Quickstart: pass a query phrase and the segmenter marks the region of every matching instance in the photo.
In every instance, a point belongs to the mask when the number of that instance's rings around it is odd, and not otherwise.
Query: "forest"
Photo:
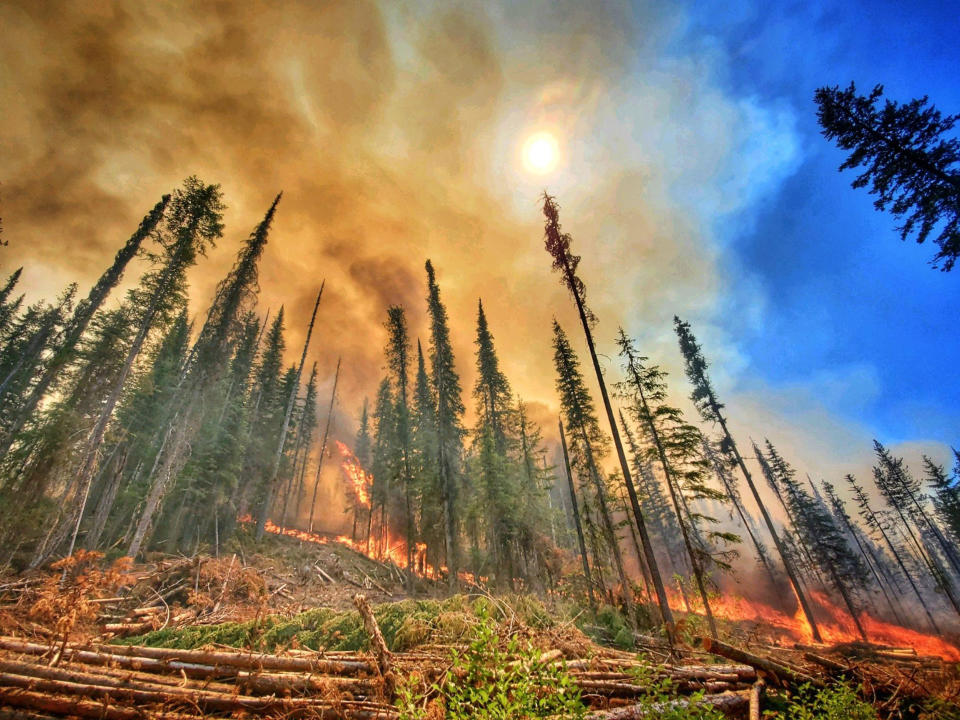
[[[548,260],[577,311],[578,327],[552,326],[553,375],[560,412],[555,429],[535,424],[502,368],[482,297],[472,318],[449,317],[442,290],[443,271],[425,257],[422,292],[428,323],[419,336],[402,305],[383,307],[383,377],[367,399],[337,397],[338,379],[351,368],[350,357],[338,362],[329,395],[321,397],[322,371],[308,361],[318,314],[323,312],[324,281],[319,284],[303,347],[287,347],[285,309],[265,310],[258,304],[260,262],[283,197],[278,195],[244,241],[206,308],[194,307],[187,274],[214,244],[224,242],[222,188],[192,176],[150,208],[88,293],[72,283],[54,299],[27,303],[17,289],[23,268],[11,273],[0,290],[0,560],[8,575],[63,567],[56,590],[91,557],[134,563],[162,557],[224,556],[246,542],[261,546],[267,536],[292,536],[303,545],[338,544],[383,566],[389,563],[405,596],[436,598],[466,593],[571,603],[592,618],[617,617],[606,642],[628,648],[648,642],[674,653],[701,632],[707,647],[722,648],[731,624],[747,619],[772,624],[799,643],[905,647],[956,661],[960,606],[960,452],[951,468],[926,457],[917,469],[877,441],[871,477],[802,478],[772,438],[733,437],[726,408],[711,379],[709,357],[690,324],[675,316],[673,327],[687,377],[671,378],[623,328],[613,329],[591,311],[574,239],[562,229],[558,200],[544,192],[540,202]],[[330,423],[338,400],[353,410],[358,428],[350,444],[334,439]],[[347,515],[323,502],[323,466],[339,466],[338,487]],[[454,358],[450,327],[470,324],[475,338],[473,358]],[[594,344],[595,336],[616,337],[619,355],[605,373]],[[464,389],[458,367],[474,362],[476,383]],[[140,268],[140,276],[120,293],[128,266]],[[674,403],[686,394],[692,414]]]

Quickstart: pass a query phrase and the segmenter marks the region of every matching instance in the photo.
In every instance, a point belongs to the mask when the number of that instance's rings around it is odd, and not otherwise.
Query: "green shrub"
[[[442,706],[446,720],[520,720],[549,717],[574,720],[585,717],[586,709],[580,698],[580,692],[571,676],[561,668],[540,662],[540,654],[529,643],[523,644],[514,637],[502,642],[498,636],[496,626],[482,606],[478,610],[479,623],[473,628],[471,642],[464,651],[452,651],[452,666],[440,681],[426,689],[418,676],[409,677],[399,685],[396,704],[402,720],[423,720],[438,716],[438,705]]]
[[[860,699],[853,689],[843,684],[836,684],[818,689],[805,685],[801,687],[795,699],[790,702],[784,714],[785,720],[876,720],[878,716],[874,707]]]

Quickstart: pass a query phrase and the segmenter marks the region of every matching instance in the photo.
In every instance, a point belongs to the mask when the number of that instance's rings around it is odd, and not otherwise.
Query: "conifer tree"
[[[904,464],[902,458],[895,458],[875,439],[874,445],[883,477],[883,485],[881,489],[890,502],[899,508],[903,507],[921,532],[927,532],[934,538],[944,556],[953,567],[955,573],[960,573],[960,560],[957,556],[955,547],[946,538],[938,526],[931,518],[926,506],[926,497],[922,492],[920,480],[913,477]]]
[[[879,442],[873,441],[879,464],[873,467],[875,483],[890,507],[901,520],[900,529],[905,533],[918,556],[926,566],[935,584],[947,597],[954,610],[960,615],[960,603],[951,579],[941,564],[935,552],[924,542],[923,511],[914,494],[919,488],[919,484],[904,466],[902,458],[895,458]]]
[[[634,344],[620,328],[618,340],[627,380],[617,386],[629,403],[628,409],[651,442],[650,459],[659,463],[664,475],[687,555],[705,611],[711,634],[716,639],[717,631],[707,594],[706,577],[709,573],[708,562],[724,568],[729,566],[706,541],[699,521],[717,523],[715,519],[700,513],[690,513],[689,500],[723,500],[725,496],[705,485],[708,462],[702,456],[702,438],[698,430],[684,421],[680,410],[666,404],[666,375],[657,365],[647,365],[647,358],[639,355]],[[710,533],[710,538],[730,542],[740,541],[727,533]]]
[[[474,433],[474,445],[478,471],[474,491],[481,494],[489,534],[488,545],[493,554],[499,584],[506,578],[513,586],[515,570],[514,547],[518,533],[518,506],[520,502],[520,489],[517,483],[517,468],[507,454],[517,444],[508,429],[512,429],[512,393],[507,379],[501,370],[481,301],[478,305],[476,346],[477,378],[473,392],[478,408],[478,418]]]
[[[863,487],[857,484],[854,476],[847,474],[845,479],[851,487],[854,492],[860,515],[870,530],[879,534],[883,540],[908,583],[921,606],[934,632],[939,633],[940,631],[911,573],[904,562],[902,552],[895,543],[882,520],[872,508]]]
[[[13,319],[16,315],[22,303],[23,295],[15,298],[11,297],[12,292],[18,283],[24,267],[20,267],[8,276],[7,280],[0,289],[0,339],[5,338],[11,323]]]
[[[955,544],[960,537],[960,454],[955,449],[956,465],[952,477],[948,475],[944,467],[934,462],[928,456],[923,456],[924,469],[928,485],[934,493],[934,504],[938,517],[953,537]]]
[[[716,476],[724,487],[726,494],[733,506],[757,553],[757,558],[762,564],[770,579],[772,588],[778,587],[779,581],[766,548],[757,536],[757,532],[750,517],[746,513],[741,495],[735,479],[732,475],[728,457],[722,458],[718,450],[708,436],[702,435],[702,444],[704,456],[709,462]]]
[[[567,479],[571,503],[571,507],[576,531],[586,586],[591,607],[595,612],[597,608],[594,592],[581,518],[565,434],[562,419],[558,419],[558,424],[564,463],[565,475]]]
[[[463,426],[462,419],[464,412],[459,376],[455,368],[452,348],[450,340],[446,309],[441,300],[433,266],[428,259],[425,266],[428,277],[428,289],[427,302],[431,329],[430,356],[432,384],[437,403],[436,418],[438,454],[438,476],[443,498],[446,557],[451,591],[456,588],[459,563],[457,540],[458,517],[457,512],[457,498],[461,474]]]
[[[558,322],[554,319],[554,362],[557,374],[557,389],[563,414],[571,434],[569,441],[569,452],[572,470],[581,478],[581,484],[592,483],[594,491],[592,498],[608,548],[613,557],[615,568],[621,584],[621,590],[630,626],[636,629],[632,586],[625,572],[621,554],[608,505],[607,493],[599,471],[598,460],[603,453],[606,441],[595,414],[593,402],[585,385],[578,360],[568,339]]]
[[[374,433],[372,459],[373,485],[372,485],[370,514],[368,520],[368,553],[370,552],[371,530],[374,514],[379,506],[381,516],[379,538],[385,533],[385,517],[390,488],[390,480],[395,474],[398,465],[396,407],[393,388],[388,376],[381,381],[377,394],[373,417]],[[379,552],[380,538],[374,546]]]
[[[325,282],[323,281],[317,296],[308,327],[300,359],[287,394],[283,420],[276,448],[264,503],[261,507],[257,527],[257,541],[261,540],[265,532],[266,521],[272,508],[279,482],[281,465],[284,455],[286,440],[297,395],[299,391],[300,382],[313,331],[317,311],[321,300]]]
[[[879,210],[888,210],[904,222],[898,227],[903,241],[915,233],[917,243],[923,243],[934,231],[939,233],[935,239],[939,249],[932,261],[933,268],[941,264],[944,271],[951,270],[960,254],[960,140],[949,135],[960,116],[943,116],[924,96],[902,105],[888,99],[880,110],[876,105],[883,97],[883,85],[876,85],[868,96],[859,95],[853,82],[847,89],[823,87],[816,91],[817,115],[824,137],[835,141],[841,149],[851,151],[839,170],[863,168],[852,184],[853,188],[870,187],[869,192],[877,197],[873,204]]]
[[[243,245],[232,268],[218,285],[212,302],[191,352],[191,361],[184,370],[180,390],[168,415],[170,419],[163,443],[165,448],[157,465],[149,475],[150,486],[128,550],[129,556],[136,556],[151,530],[156,513],[169,488],[189,459],[190,449],[189,440],[203,422],[203,413],[210,407],[203,400],[226,371],[236,342],[243,329],[242,319],[258,293],[258,268],[279,199],[278,195],[261,221]]]
[[[409,357],[410,345],[404,309],[399,306],[390,306],[386,326],[388,333],[388,342],[386,350],[387,366],[391,376],[392,384],[396,388],[395,405],[399,459],[399,484],[403,494],[405,509],[406,548],[407,562],[407,587],[412,588],[414,573],[413,561],[416,536],[414,509],[414,481],[411,470],[412,439],[411,434],[411,417],[409,397]]]
[[[723,437],[720,445],[722,453],[730,456],[732,461],[738,465],[757,504],[769,533],[774,541],[801,608],[811,628],[813,639],[820,642],[821,638],[817,624],[799,578],[779,537],[768,512],[758,492],[750,474],[729,431],[723,411],[707,373],[708,365],[689,325],[675,316],[674,323],[688,378],[693,387],[691,398],[704,421],[719,426]]]
[[[54,349],[52,355],[45,363],[41,374],[34,384],[13,422],[0,441],[0,457],[6,454],[16,436],[31,416],[57,376],[73,359],[76,346],[91,320],[112,290],[118,284],[129,261],[136,256],[144,240],[152,234],[160,223],[170,199],[170,195],[164,195],[151,211],[144,217],[138,228],[118,252],[113,263],[104,273],[90,291],[86,299],[78,303],[62,334],[62,338]],[[10,292],[8,287],[0,292],[0,299]]]
[[[543,196],[543,211],[546,219],[545,228],[545,247],[553,259],[553,268],[561,273],[561,282],[572,295],[576,305],[601,393],[602,400],[622,473],[657,597],[658,604],[670,645],[675,642],[675,625],[660,573],[621,440],[594,344],[591,326],[597,320],[585,303],[585,285],[576,273],[581,258],[571,252],[571,236],[563,232],[559,220],[559,208],[555,200],[545,192]]]
[[[420,340],[417,341],[417,367],[414,385],[412,418],[411,422],[413,447],[413,474],[416,479],[418,489],[421,535],[427,546],[427,560],[435,567],[439,567],[444,557],[445,537],[443,489],[440,483],[436,396],[433,391]]]
[[[882,577],[878,559],[853,522],[847,512],[844,504],[831,483],[823,480],[823,485],[831,511],[835,521],[847,534],[854,542],[859,551],[865,565],[874,579],[892,615],[899,624],[904,624],[903,619],[894,604],[890,595],[887,590],[885,581]]]
[[[818,566],[824,571],[829,583],[841,597],[863,641],[869,642],[860,620],[860,611],[855,602],[855,588],[866,582],[866,571],[859,559],[849,549],[843,537],[824,506],[811,497],[796,480],[794,470],[776,450],[771,441],[766,440],[767,461],[777,480],[777,484],[782,488],[793,519],[794,528],[798,536],[810,539],[809,550]]]
[[[138,330],[129,348],[122,368],[92,430],[77,473],[80,501],[54,536],[53,546],[41,547],[33,563],[38,563],[68,535],[72,532],[68,554],[72,554],[105,433],[129,375],[159,314],[163,312],[184,280],[185,272],[222,233],[222,215],[223,205],[219,186],[205,184],[193,176],[186,180],[182,189],[176,192],[168,205],[164,220],[164,233],[159,242],[162,249],[163,267],[152,277],[148,277],[149,296],[137,324]]]

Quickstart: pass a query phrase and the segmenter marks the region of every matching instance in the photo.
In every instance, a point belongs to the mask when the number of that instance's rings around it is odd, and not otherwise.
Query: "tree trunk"
[[[591,330],[578,287],[574,273],[566,256],[563,257],[564,273],[575,300],[598,382],[621,469],[627,489],[644,552],[656,592],[659,607],[669,641],[672,646],[676,642],[675,624],[658,565],[645,523],[614,416],[613,411],[597,356]]]
[[[822,642],[821,635],[808,600],[780,538],[776,531],[771,518],[760,496],[749,472],[730,433],[715,401],[711,401],[712,409],[719,421],[726,441],[726,447],[730,447],[758,506],[768,530],[775,544],[800,605],[811,628],[813,639],[818,642]]]
[[[316,501],[326,449],[332,417],[341,363],[341,359],[338,358],[328,411],[328,413],[321,445],[317,468],[315,476],[315,481],[310,508],[308,531],[312,533],[314,528],[314,517]],[[371,520],[372,518],[372,502],[371,504]],[[369,537],[369,526],[368,528],[368,539]]]
[[[596,612],[597,607],[593,589],[593,585],[587,556],[587,552],[573,478],[571,470],[563,425],[562,421],[558,422],[563,455],[565,471],[568,482],[571,501],[572,512],[576,529],[582,562],[591,608]]]
[[[256,540],[260,541],[264,537],[266,521],[271,509],[274,499],[280,466],[282,459],[286,438],[295,401],[299,391],[300,380],[305,363],[316,315],[324,287],[324,280],[318,293],[307,332],[300,360],[285,411],[284,419],[270,477],[267,484],[266,496],[258,517],[256,533]]]

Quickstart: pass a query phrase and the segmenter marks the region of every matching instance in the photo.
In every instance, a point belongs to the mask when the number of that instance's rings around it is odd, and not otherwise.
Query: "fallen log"
[[[169,705],[195,707],[205,711],[223,712],[244,711],[260,714],[269,712],[282,711],[285,717],[303,716],[305,710],[311,717],[326,718],[343,718],[353,720],[371,720],[396,717],[396,713],[390,706],[354,701],[340,701],[336,703],[314,698],[286,698],[245,696],[190,689],[178,690],[171,687],[164,690],[144,690],[127,687],[107,687],[82,683],[33,677],[4,672],[0,672],[0,704],[6,703],[13,694],[12,688],[22,688],[26,690],[120,701],[127,701],[140,705]]]
[[[662,716],[664,712],[684,708],[711,707],[728,716],[734,717],[740,714],[749,707],[749,696],[744,693],[725,692],[720,694],[706,695],[696,701],[681,699],[662,702],[650,702],[609,710],[593,712],[587,716],[587,720],[653,720]]]
[[[765,673],[780,684],[798,686],[806,683],[821,684],[812,677],[789,668],[782,664],[766,658],[752,654],[709,637],[704,637],[699,640],[706,651],[731,660],[749,665]]]
[[[396,679],[391,670],[392,654],[387,646],[372,610],[364,595],[358,594],[354,596],[353,601],[362,619],[365,630],[370,637],[371,650],[376,661],[377,668],[384,681],[384,693],[388,700],[392,700],[396,684]]]
[[[749,703],[749,720],[761,720],[762,700],[764,692],[765,684],[762,679],[758,679],[751,688]]]
[[[169,720],[194,720],[200,716],[171,711],[163,707],[149,708],[130,708],[107,703],[53,695],[28,691],[13,690],[9,688],[0,688],[0,705],[7,705],[62,716],[90,718],[106,720],[142,720],[146,717]],[[23,717],[46,717],[31,713]]]

